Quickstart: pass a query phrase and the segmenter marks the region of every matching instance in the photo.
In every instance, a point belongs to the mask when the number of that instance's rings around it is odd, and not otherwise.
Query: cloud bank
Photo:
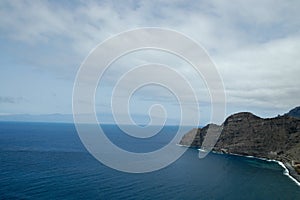
[[[46,113],[57,112],[63,108],[65,113],[71,112],[70,100],[73,81],[80,63],[95,46],[109,37],[129,29],[153,26],[173,29],[181,32],[194,39],[204,47],[214,61],[223,79],[227,97],[228,107],[227,114],[243,110],[248,110],[262,116],[271,116],[282,113],[299,104],[300,94],[300,63],[299,58],[300,46],[299,21],[300,15],[298,11],[300,7],[300,1],[271,1],[267,0],[259,1],[194,1],[71,1],[0,1],[0,34],[2,43],[1,52],[7,52],[2,55],[1,68],[2,76],[9,74],[9,70],[19,71],[26,70],[30,87],[21,87],[25,98],[33,101],[32,105],[27,104],[15,110],[7,105],[0,105],[0,112],[10,112],[29,113],[33,110],[38,113]],[[118,66],[126,67],[152,61],[162,62],[171,65],[176,65],[177,69],[193,78],[192,72],[187,64],[177,59],[159,52],[145,52],[119,61]],[[140,104],[135,111],[138,115],[140,108],[157,98],[161,102],[168,101],[171,110],[176,101],[169,101],[170,97],[162,92],[155,92],[150,89],[146,93],[154,95],[141,95],[135,99]],[[195,80],[194,84],[199,88],[198,94],[202,97],[200,104],[204,115],[209,114],[209,99],[203,80]],[[3,92],[2,96],[11,96],[17,99],[21,94],[10,81],[3,78],[0,88]],[[100,91],[99,96],[103,96],[112,86],[116,78],[121,72],[117,67],[107,74],[106,90]],[[37,78],[42,73],[49,77],[43,79],[50,82],[44,85],[50,86],[56,89],[44,91],[40,88],[34,89],[36,84],[29,81]],[[43,101],[32,100],[39,98],[31,90],[43,93],[48,100]],[[52,93],[56,94],[56,99],[54,104]],[[104,107],[107,105],[99,103],[98,107]],[[12,90],[5,89],[4,85]]]

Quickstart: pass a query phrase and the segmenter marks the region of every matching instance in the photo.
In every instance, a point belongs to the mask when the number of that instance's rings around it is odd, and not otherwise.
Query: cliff
[[[211,124],[202,128],[194,129],[187,133],[179,143],[182,145],[204,149],[208,149],[205,144],[205,139],[208,135],[208,127],[212,127],[216,130],[216,127],[222,128],[220,132],[220,136],[216,142],[214,147],[210,147],[215,151],[218,152],[251,156],[281,161],[290,170],[290,174],[300,182],[300,119],[291,115],[287,114],[273,118],[264,119],[247,112],[241,112],[228,117],[221,126]]]
[[[298,107],[297,107],[289,111],[286,115],[297,118],[300,118],[300,106]]]

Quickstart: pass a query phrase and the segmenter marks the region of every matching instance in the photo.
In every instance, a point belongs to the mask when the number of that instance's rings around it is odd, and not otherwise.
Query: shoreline
[[[297,173],[293,167],[288,163],[285,163],[285,164],[279,161],[277,161],[279,165],[281,165],[285,170],[284,175],[288,176],[291,179],[300,187],[300,175],[298,174]]]
[[[281,166],[284,169],[283,174],[284,175],[289,177],[294,183],[300,187],[300,176],[292,166],[291,164],[287,162],[285,163],[282,162],[277,160],[258,157],[248,155],[244,155],[232,153],[226,153],[212,150],[211,152],[215,154],[231,155],[236,156],[249,158],[253,159],[257,159],[269,162],[274,162]],[[187,146],[189,145],[175,144],[178,146],[187,148],[196,149],[201,152],[204,150],[196,147]]]
[[[253,159],[257,159],[269,162],[274,162],[281,166],[284,170],[283,175],[288,176],[294,183],[300,187],[300,175],[298,174],[297,173],[290,163],[287,162],[285,163],[282,162],[277,160],[264,158],[252,156],[249,156],[232,153],[226,153],[214,151],[212,151],[212,153],[219,154],[230,155],[244,157]]]

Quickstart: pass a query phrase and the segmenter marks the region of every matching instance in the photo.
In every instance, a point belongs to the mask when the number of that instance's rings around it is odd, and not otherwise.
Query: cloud
[[[6,103],[11,104],[21,103],[19,102],[23,101],[23,98],[21,97],[16,98],[14,97],[0,96],[0,104],[8,104]]]
[[[112,34],[132,28],[144,26],[159,26],[173,28],[191,34],[195,38],[203,42],[219,48],[219,44],[239,43],[243,44],[248,40],[251,42],[271,39],[297,31],[299,26],[298,13],[297,9],[300,3],[296,1],[291,1],[274,3],[274,1],[236,1],[228,3],[227,1],[212,1],[208,2],[204,1],[172,1],[172,3],[168,3],[164,1],[139,2],[135,1],[126,2],[120,1],[104,1],[98,2],[92,1],[76,2],[71,5],[67,5],[61,3],[46,1],[2,1],[1,10],[1,28],[5,33],[10,32],[10,37],[21,41],[32,42],[46,42],[52,38],[60,36],[71,40],[75,43],[73,47],[79,51],[84,46],[88,47],[88,51],[96,44]]]
[[[220,70],[227,88],[228,100],[234,103],[242,103],[244,104],[251,103],[261,107],[277,107],[287,109],[297,105],[299,103],[300,93],[299,89],[300,83],[298,76],[300,73],[300,62],[298,58],[300,50],[300,37],[288,37],[281,39],[273,40],[267,43],[244,48],[238,51],[229,53],[216,62],[219,62]]]
[[[299,64],[300,41],[299,30],[300,24],[299,1],[273,1],[269,0],[257,1],[174,1],[170,2],[163,1],[77,1],[72,3],[51,1],[0,1],[0,30],[1,37],[22,44],[31,51],[20,52],[16,48],[16,59],[25,55],[29,65],[39,66],[46,72],[50,71],[55,73],[55,78],[68,76],[70,80],[74,79],[76,70],[89,51],[99,43],[119,32],[139,27],[152,26],[171,28],[184,33],[191,37],[204,46],[216,64],[223,79],[230,108],[228,112],[234,112],[238,108],[250,106],[259,110],[269,110],[272,106],[282,111],[299,104]],[[131,64],[139,64],[147,62],[151,59],[172,65],[177,65],[177,69],[184,73],[189,74],[195,85],[199,86],[197,92],[201,95],[205,93],[200,79],[196,81],[189,68],[185,63],[161,54],[161,57],[153,55],[145,56],[148,52],[138,57],[121,60],[118,64],[126,67]],[[105,86],[111,86],[122,71],[117,68],[108,75]],[[169,97],[160,91],[157,95],[162,102]],[[149,99],[141,97],[140,101],[149,101]],[[156,92],[149,90],[150,95]],[[139,80],[133,80],[130,85]]]

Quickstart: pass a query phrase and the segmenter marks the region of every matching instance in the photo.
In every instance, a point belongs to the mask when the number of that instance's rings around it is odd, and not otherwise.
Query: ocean
[[[188,149],[181,158],[167,167],[154,172],[138,174],[125,173],[109,168],[98,161],[86,151],[79,138],[73,124],[51,123],[0,122],[0,199],[123,199],[244,199],[300,199],[300,188],[289,177],[284,175],[284,169],[275,162],[269,162],[257,159],[231,155],[223,155],[211,153],[203,159],[198,159],[198,149]],[[163,146],[173,137],[178,127],[171,126],[165,127],[159,135],[146,142],[142,142],[142,139],[134,139],[126,135],[115,125],[103,125],[104,129],[109,138],[120,147],[135,152],[146,152]]]

